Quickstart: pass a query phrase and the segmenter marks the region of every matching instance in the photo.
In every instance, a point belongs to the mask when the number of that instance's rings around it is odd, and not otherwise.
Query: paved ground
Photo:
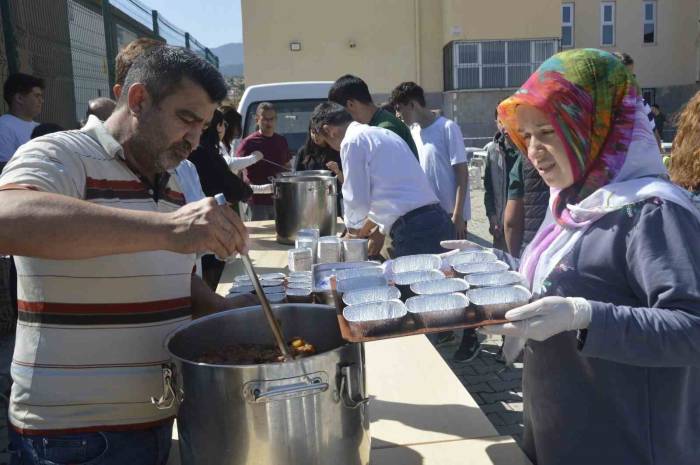
[[[501,435],[511,435],[520,443],[523,429],[522,420],[522,392],[521,383],[522,363],[517,363],[509,369],[498,360],[498,353],[501,343],[501,337],[491,336],[482,343],[483,349],[477,358],[469,363],[453,363],[452,356],[459,345],[458,341],[438,349],[441,354],[496,428]],[[488,225],[483,204],[483,190],[472,189],[472,219],[469,223],[470,239],[483,245],[490,245],[491,237],[488,231]]]

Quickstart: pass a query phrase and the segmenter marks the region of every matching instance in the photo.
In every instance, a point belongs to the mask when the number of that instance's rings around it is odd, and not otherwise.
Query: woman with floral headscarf
[[[519,351],[518,341],[528,340],[525,351],[523,381],[525,431],[522,446],[537,465],[564,464],[664,464],[685,465],[700,463],[700,247],[692,246],[700,235],[700,217],[682,190],[665,180],[665,171],[633,77],[613,55],[597,49],[564,51],[545,62],[514,96],[499,105],[499,116],[516,144],[528,157],[551,189],[550,211],[533,242],[526,248],[519,267],[530,283],[535,301],[505,314],[510,323],[490,328],[486,332],[506,335],[511,357]]]

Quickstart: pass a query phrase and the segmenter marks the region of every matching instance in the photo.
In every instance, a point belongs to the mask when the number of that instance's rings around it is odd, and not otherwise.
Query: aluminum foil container
[[[341,244],[341,240],[335,236],[326,236],[319,238],[317,248],[317,263],[331,263],[340,262],[342,254]]]
[[[286,293],[284,292],[280,292],[282,293],[265,294],[267,298],[270,303],[279,303],[283,302],[286,298]]]
[[[311,289],[312,287],[312,281],[310,280],[307,280],[303,281],[289,281],[287,284],[287,288],[288,290],[297,289],[307,289],[305,288]]]
[[[280,293],[284,293],[286,288],[282,285],[277,285],[279,286],[263,287],[263,292],[267,295]],[[255,293],[254,289],[253,292]]]
[[[382,275],[380,276],[363,276],[341,280],[337,280],[337,291],[340,293],[344,293],[356,290],[388,285],[387,279]]]
[[[312,237],[308,237],[298,236],[295,242],[295,248],[299,249],[304,248],[309,248],[312,252],[315,259],[315,252],[317,249],[318,239]]]
[[[479,273],[467,275],[465,279],[471,287],[493,287],[510,286],[520,284],[524,281],[523,277],[520,273],[513,271],[503,271],[505,272],[485,273]]]
[[[407,309],[405,304],[399,300],[391,300],[382,302],[374,302],[354,305],[346,307],[343,311],[343,316],[347,321],[353,332],[368,336],[384,334],[400,330],[405,320],[407,313]]]
[[[264,280],[283,280],[287,277],[284,273],[280,273],[278,272],[276,273],[265,273],[260,275],[259,279]]]
[[[310,271],[299,271],[295,272],[291,272],[289,275],[289,280],[295,280],[298,278],[305,278],[312,279],[312,272]]]
[[[313,300],[312,292],[310,287],[306,288],[298,289],[292,288],[288,288],[286,292],[287,296],[287,300],[291,303],[311,303]]]
[[[284,279],[260,279],[260,282],[261,286],[265,287],[269,287],[282,286],[284,283]]]
[[[453,266],[454,271],[459,275],[463,276],[476,273],[491,273],[505,271],[509,270],[509,266],[505,263],[501,261],[494,261],[496,262],[473,263],[461,263]]]
[[[320,230],[316,228],[302,228],[304,229],[299,229],[297,232],[297,238],[302,237],[310,237],[315,239],[318,240],[320,236]]]
[[[453,267],[459,264],[468,264],[479,263],[496,262],[498,257],[492,252],[484,250],[478,250],[476,251],[464,251],[449,257],[447,262]]]
[[[378,302],[401,299],[401,292],[396,287],[390,286],[378,286],[380,287],[375,287],[351,291],[343,294],[342,299],[345,304],[349,306],[373,302]]]
[[[254,288],[252,284],[247,284],[244,282],[240,283],[236,283],[234,282],[229,291],[229,293],[240,293],[238,294],[246,293],[250,293],[254,291]]]
[[[301,248],[299,249],[290,249],[288,252],[288,264],[290,271],[294,272],[301,271],[311,271],[313,263],[313,256],[311,248]]]
[[[418,271],[435,270],[440,268],[442,261],[441,257],[437,255],[427,254],[421,254],[419,255],[412,255],[404,256],[394,259],[391,264],[391,271],[396,274],[408,272]]]
[[[467,240],[448,240],[440,242],[441,247],[450,250],[483,250],[483,247],[480,246],[471,241]]]
[[[348,262],[364,261],[368,259],[368,239],[345,239],[341,242],[343,261]]]
[[[469,312],[469,300],[464,294],[458,293],[450,294],[428,295],[422,295],[410,298],[406,301],[406,305],[409,312],[418,325],[425,327],[435,327],[455,325],[469,322],[471,320],[475,320],[475,312]]]
[[[371,267],[357,268],[353,268],[338,270],[336,274],[336,278],[338,281],[348,279],[359,277],[381,276],[385,273],[382,268],[378,266],[373,266]]]
[[[417,295],[450,294],[456,292],[463,292],[469,289],[469,284],[465,280],[457,278],[451,278],[447,279],[441,279],[419,282],[411,284],[410,288],[413,293]]]
[[[527,304],[532,297],[530,291],[526,288],[517,284],[516,286],[498,287],[489,287],[472,289],[467,292],[467,296],[479,314],[480,318],[486,320],[499,320],[505,318],[505,314],[508,310]]]
[[[238,275],[234,277],[233,282],[236,283],[249,284],[252,282],[250,278],[247,274],[242,274],[244,275]],[[259,280],[260,279],[260,275],[258,275]]]
[[[432,269],[431,270],[419,271],[413,271],[403,272],[395,274],[393,278],[395,283],[398,285],[408,285],[423,281],[428,281],[440,279],[445,279],[444,274],[438,270]]]

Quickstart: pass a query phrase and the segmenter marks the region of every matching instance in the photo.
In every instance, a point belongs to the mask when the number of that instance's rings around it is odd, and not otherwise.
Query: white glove
[[[509,322],[501,325],[487,326],[480,329],[483,333],[511,336],[539,341],[543,341],[557,334],[568,331],[584,329],[589,326],[592,316],[592,308],[589,302],[582,298],[569,298],[554,296],[550,296],[509,311],[504,315]]]
[[[255,151],[251,153],[251,155],[255,161],[256,162],[257,162],[263,159],[263,153],[259,151]]]

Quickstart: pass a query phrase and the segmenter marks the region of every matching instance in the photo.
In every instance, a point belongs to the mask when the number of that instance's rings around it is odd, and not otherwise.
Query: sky
[[[158,10],[166,19],[184,31],[188,32],[206,47],[213,48],[230,42],[242,42],[242,32],[240,0],[142,0],[143,3],[152,9]]]

